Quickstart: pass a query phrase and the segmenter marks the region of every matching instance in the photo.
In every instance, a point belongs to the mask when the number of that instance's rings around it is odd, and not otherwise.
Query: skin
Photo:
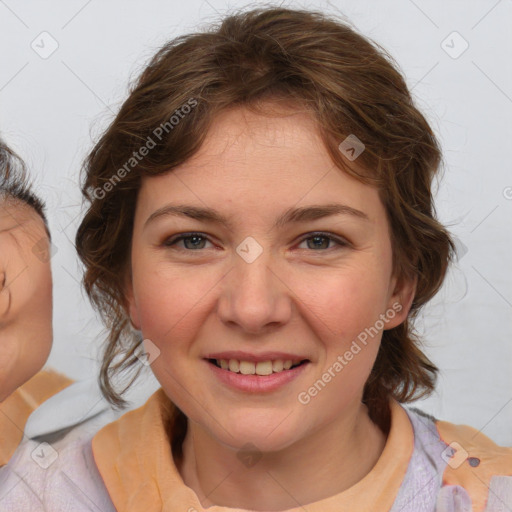
[[[0,382],[0,402],[4,400],[42,368],[50,352],[52,341],[52,280],[50,262],[40,255],[49,249],[49,240],[43,220],[34,210],[22,202],[0,197]]]
[[[415,284],[392,277],[392,253],[387,218],[377,190],[357,181],[335,167],[320,139],[312,118],[306,113],[287,112],[285,116],[265,117],[237,108],[218,115],[199,153],[168,174],[143,179],[137,202],[132,244],[131,269],[127,293],[131,321],[161,351],[150,366],[168,396],[190,419],[184,446],[184,462],[178,468],[186,485],[194,490],[205,507],[213,505],[272,511],[304,505],[338,493],[357,483],[372,469],[383,450],[387,436],[369,419],[367,407],[361,403],[363,389],[377,355],[382,332],[375,336],[307,406],[297,401],[298,394],[308,389],[348,349],[355,337],[399,301],[403,308],[384,328],[393,328],[405,319],[414,295]],[[311,361],[305,371],[293,381],[268,394],[251,394],[232,389],[218,381],[203,358],[208,353],[224,350],[282,351],[306,356]],[[338,202],[366,213],[368,220],[349,215],[336,215],[273,229],[273,222],[286,208]],[[163,214],[144,224],[155,211],[171,203],[213,207],[232,221],[232,230],[214,223]],[[261,245],[263,253],[250,264],[237,254],[236,247],[249,235]],[[247,442],[256,446],[262,457],[254,466],[246,467],[236,455]],[[172,236],[193,231],[206,237],[195,243],[190,239],[172,244]],[[345,240],[344,246],[322,238],[316,245],[311,237],[317,230]]]

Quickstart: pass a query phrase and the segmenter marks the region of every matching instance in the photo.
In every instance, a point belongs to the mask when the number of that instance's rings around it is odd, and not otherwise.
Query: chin
[[[215,434],[222,443],[227,445],[236,450],[251,450],[251,446],[255,446],[254,451],[269,452],[274,452],[282,450],[288,447],[299,440],[299,430],[296,425],[291,422],[289,417],[285,414],[276,414],[274,409],[271,413],[263,414],[254,409],[250,412],[245,408],[238,417],[226,416],[222,424],[225,428],[225,430],[214,424]]]

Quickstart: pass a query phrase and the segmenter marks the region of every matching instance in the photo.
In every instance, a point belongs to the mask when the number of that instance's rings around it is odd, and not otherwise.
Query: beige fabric
[[[71,384],[73,381],[67,377],[51,370],[43,370],[37,374],[7,398],[4,402],[0,403],[0,466],[6,465],[23,438],[23,430],[26,422],[31,413],[41,404],[46,400]]]
[[[168,399],[161,388],[141,408],[128,412],[118,420],[106,426],[93,437],[92,445],[95,461],[113,502],[118,512],[133,512],[137,511],[152,512],[184,512],[189,511],[206,512],[234,512],[242,509],[214,506],[204,509],[194,491],[185,485],[175,465],[162,418],[162,412],[168,404]],[[391,401],[391,428],[383,453],[372,470],[358,483],[340,494],[306,505],[308,512],[338,512],[342,510],[373,511],[387,511],[391,508],[403,480],[414,446],[413,428],[406,412],[397,401]],[[289,509],[289,512],[304,512],[304,507]]]
[[[455,452],[447,465],[443,475],[443,485],[459,485],[467,491],[472,500],[473,512],[480,512],[484,511],[487,503],[492,476],[512,476],[512,448],[499,446],[481,432],[472,427],[464,425],[457,425],[442,421],[437,421],[436,426],[442,440],[453,448]]]

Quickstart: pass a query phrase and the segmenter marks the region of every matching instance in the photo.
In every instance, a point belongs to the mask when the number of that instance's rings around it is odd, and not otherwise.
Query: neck
[[[367,406],[358,402],[349,414],[332,422],[283,450],[263,453],[256,464],[242,465],[237,450],[219,443],[198,424],[189,420],[189,427],[183,445],[183,459],[178,469],[185,484],[194,490],[205,508],[213,505],[262,511],[276,511],[303,506],[342,492],[355,484],[369,473],[376,463],[384,448],[387,436],[369,418]]]

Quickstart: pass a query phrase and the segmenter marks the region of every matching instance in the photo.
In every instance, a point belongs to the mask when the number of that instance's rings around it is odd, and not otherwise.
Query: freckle
[[[475,467],[479,466],[480,462],[480,459],[475,457],[471,457],[467,459],[471,467]]]

